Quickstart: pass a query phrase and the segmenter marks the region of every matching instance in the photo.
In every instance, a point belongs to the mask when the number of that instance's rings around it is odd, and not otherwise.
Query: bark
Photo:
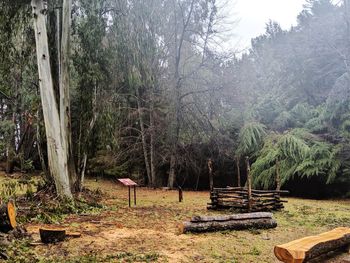
[[[282,261],[288,263],[298,263],[307,262],[320,256],[328,253],[345,247],[350,245],[350,228],[342,227],[326,232],[316,236],[312,236],[293,241],[287,244],[279,245],[274,248],[274,252],[277,258]]]
[[[141,134],[142,145],[144,158],[146,170],[148,182],[151,186],[153,184],[151,174],[150,165],[148,155],[147,146],[146,135],[143,118],[141,101],[140,96],[139,90],[140,89],[136,88],[136,95],[138,111],[139,120],[140,124]]]
[[[273,218],[269,217],[263,217],[261,218],[241,219],[237,219],[220,221],[212,220],[214,221],[196,222],[184,222],[180,227],[180,232],[182,233],[193,232],[197,233],[202,232],[208,232],[228,230],[242,230],[255,228],[256,229],[266,229],[273,228],[277,227],[277,223]]]
[[[32,5],[33,19],[35,34],[37,58],[39,77],[39,81],[40,93],[47,139],[48,153],[48,161],[51,174],[55,182],[57,193],[59,196],[71,199],[72,197],[69,180],[67,165],[67,155],[65,151],[65,143],[63,143],[63,137],[61,137],[59,114],[55,98],[50,64],[50,60],[48,42],[46,24],[46,11],[43,0],[32,0],[31,5]]]
[[[83,188],[85,178],[85,174],[87,162],[87,153],[85,152],[83,156],[81,172],[80,173],[80,178],[78,184],[79,191],[81,192]]]
[[[248,197],[248,211],[251,211],[252,209],[252,187],[250,167],[249,158],[247,157],[246,156],[247,173],[247,181]]]
[[[255,219],[268,218],[272,218],[273,216],[273,214],[272,213],[264,212],[258,212],[256,213],[237,214],[227,215],[205,216],[194,216],[191,220],[191,222],[199,222],[224,221],[238,220]]]
[[[158,182],[157,183],[155,164],[155,132],[154,113],[154,96],[153,91],[151,95],[150,112],[150,164],[151,176],[152,186],[157,186]]]
[[[241,187],[241,180],[240,165],[240,159],[237,155],[236,160],[237,176],[237,186],[240,187]]]
[[[170,188],[174,188],[176,176],[175,171],[176,162],[176,158],[174,154],[172,154],[170,158],[170,170],[168,180],[168,187]]]
[[[212,159],[209,159],[207,165],[208,165],[209,175],[209,183],[210,189],[212,192],[214,184],[213,177],[213,166]]]
[[[72,4],[72,0],[63,0],[62,17],[62,24],[61,47],[59,51],[61,60],[59,63],[60,67],[60,78],[59,76],[60,84],[60,124],[61,132],[63,140],[63,146],[67,155],[68,169],[69,176],[71,185],[71,189],[74,190],[74,184],[77,180],[76,170],[74,161],[72,140],[71,131],[70,95],[69,91],[70,79],[69,69],[70,49],[70,38],[71,20]]]
[[[279,161],[277,161],[276,164],[276,190],[279,191],[280,191],[281,187],[280,171],[279,170]]]

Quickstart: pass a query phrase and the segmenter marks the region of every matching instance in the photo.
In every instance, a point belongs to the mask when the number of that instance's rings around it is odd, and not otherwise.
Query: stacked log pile
[[[253,190],[252,188],[250,192],[247,188],[239,187],[229,187],[225,188],[215,188],[211,191],[210,195],[211,203],[208,204],[208,209],[218,210],[223,209],[236,209],[245,212],[273,211],[280,210],[284,208],[283,203],[288,201],[282,200],[280,199],[281,194],[286,194],[289,192],[287,191],[261,190]]]
[[[258,229],[263,229],[276,228],[277,224],[273,217],[272,213],[261,212],[256,213],[238,214],[227,215],[207,216],[197,216],[193,217],[190,221],[182,223],[179,227],[180,233],[194,232],[194,233],[215,231],[230,230]]]

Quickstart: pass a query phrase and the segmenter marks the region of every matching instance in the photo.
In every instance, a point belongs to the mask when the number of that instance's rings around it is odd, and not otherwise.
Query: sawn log
[[[306,262],[310,260],[318,257],[325,254],[345,247],[350,245],[350,228],[340,227],[328,232],[323,233],[315,236],[311,236],[300,239],[281,245],[275,246],[274,251],[277,258],[281,261],[287,263],[299,263]]]
[[[4,232],[4,233],[8,232],[13,229],[17,227],[16,216],[16,212],[15,205],[13,201],[10,201],[6,203],[1,205],[0,208],[0,232]]]
[[[207,232],[227,230],[241,230],[254,228],[257,229],[262,229],[275,228],[277,225],[276,221],[273,218],[271,213],[248,213],[246,214],[221,215],[213,216],[196,216],[191,219],[191,221],[185,222],[180,225],[179,228],[180,233],[185,233],[192,232],[196,233],[203,232]]]

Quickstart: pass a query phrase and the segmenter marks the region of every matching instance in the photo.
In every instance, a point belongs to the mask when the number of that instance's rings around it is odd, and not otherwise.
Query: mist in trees
[[[1,159],[7,172],[43,170],[47,183],[55,185],[58,194],[68,197],[82,190],[85,176],[102,176],[110,178],[131,177],[148,186],[185,187],[195,189],[209,189],[208,160],[212,161],[214,186],[244,185],[246,179],[245,160],[250,159],[253,184],[258,188],[284,188],[295,189],[306,184],[323,189],[332,194],[345,194],[350,184],[350,85],[350,22],[349,3],[344,1],[336,5],[329,0],[309,0],[298,17],[298,24],[289,30],[284,30],[274,21],[267,21],[265,34],[252,39],[250,50],[242,54],[222,53],[220,46],[228,29],[234,33],[234,25],[226,23],[223,13],[224,7],[216,0],[98,0],[48,1],[35,0],[31,1],[1,1],[0,16],[0,135]]]

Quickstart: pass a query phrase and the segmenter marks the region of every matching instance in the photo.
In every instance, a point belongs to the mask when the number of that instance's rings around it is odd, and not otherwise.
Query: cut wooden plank
[[[17,227],[16,216],[16,210],[15,205],[13,201],[9,201],[9,202],[0,206],[0,232],[7,232]]]
[[[275,246],[274,251],[277,258],[281,261],[287,263],[301,263],[320,256],[324,254],[341,248],[345,246],[350,245],[350,228],[340,227],[328,232],[323,233],[315,236],[311,236],[300,239],[281,245]]]

